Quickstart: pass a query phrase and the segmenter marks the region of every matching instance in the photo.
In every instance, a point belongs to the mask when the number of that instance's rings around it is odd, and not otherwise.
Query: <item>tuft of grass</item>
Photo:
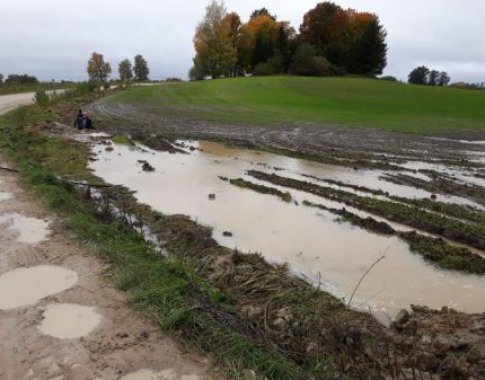
[[[236,179],[230,179],[229,182],[232,185],[244,189],[250,189],[259,193],[263,194],[274,195],[278,197],[285,202],[290,203],[292,200],[292,195],[288,192],[283,192],[275,188],[257,184],[245,180],[241,178]]]
[[[134,143],[127,135],[121,134],[117,134],[113,136],[112,135],[111,139],[114,143],[126,145],[134,145]]]

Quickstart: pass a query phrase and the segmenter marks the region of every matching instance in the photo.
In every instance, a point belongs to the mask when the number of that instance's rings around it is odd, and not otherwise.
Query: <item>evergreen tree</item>
[[[349,62],[347,66],[347,70],[352,73],[371,75],[381,75],[387,64],[387,51],[388,49],[385,40],[387,34],[379,23],[378,18],[374,18],[365,26],[361,37],[356,40],[351,50]]]

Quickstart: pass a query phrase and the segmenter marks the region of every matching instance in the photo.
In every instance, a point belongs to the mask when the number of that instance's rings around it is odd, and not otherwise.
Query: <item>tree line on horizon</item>
[[[265,8],[254,11],[247,22],[243,23],[236,12],[228,12],[223,1],[212,0],[206,8],[205,17],[197,26],[194,38],[195,55],[194,64],[189,74],[191,79],[198,80],[208,77],[216,78],[242,76],[247,74],[266,75],[285,73],[300,75],[325,75],[354,74],[374,76],[382,73],[387,63],[387,53],[386,32],[376,14],[343,8],[329,1],[320,3],[306,13],[298,32],[286,21],[281,21]]]
[[[443,71],[433,70],[428,69],[426,66],[419,66],[411,71],[408,77],[408,82],[411,84],[424,85],[435,86],[439,86],[443,87],[448,85],[451,79],[447,72]]]
[[[11,74],[7,76],[8,77],[4,79],[4,75],[0,73],[0,85],[12,86],[35,85],[39,83],[39,80],[34,76],[26,74]]]
[[[128,84],[133,80],[136,82],[148,81],[149,72],[148,63],[142,55],[139,54],[134,57],[134,62],[133,66],[129,59],[124,59],[119,63],[118,70],[120,81],[124,84]],[[88,62],[87,71],[89,78],[89,82],[96,88],[107,85],[109,77],[112,71],[110,63],[104,60],[104,55],[96,52],[93,52]]]

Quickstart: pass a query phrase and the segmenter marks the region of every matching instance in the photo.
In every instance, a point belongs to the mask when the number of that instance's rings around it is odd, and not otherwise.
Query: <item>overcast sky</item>
[[[44,80],[57,79],[86,79],[86,62],[93,51],[101,52],[110,61],[115,72],[121,59],[140,53],[148,60],[152,79],[163,79],[169,76],[186,77],[194,53],[192,39],[197,22],[203,17],[208,0],[35,0],[0,0],[0,73],[31,73]],[[336,0],[340,6],[377,13],[388,32],[389,57],[386,73],[404,79],[413,67],[423,64],[435,69],[449,71],[453,81],[485,81],[485,30],[483,26],[483,18],[485,14],[485,0]],[[235,11],[246,21],[252,10],[265,6],[281,20],[288,20],[295,28],[299,27],[304,13],[316,5],[319,1],[305,0],[225,0],[228,10]]]

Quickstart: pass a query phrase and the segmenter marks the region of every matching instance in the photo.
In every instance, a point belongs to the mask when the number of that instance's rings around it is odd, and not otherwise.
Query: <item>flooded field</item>
[[[382,256],[386,256],[372,271],[358,290],[351,305],[364,310],[371,309],[378,318],[385,322],[396,315],[399,310],[417,304],[438,308],[449,306],[465,312],[482,312],[485,307],[485,278],[442,269],[428,263],[420,256],[411,252],[408,244],[396,237],[376,234],[337,220],[337,216],[332,213],[303,206],[305,200],[333,207],[343,207],[343,205],[304,192],[276,186],[271,187],[291,194],[292,202],[284,202],[276,197],[236,187],[219,178],[242,178],[257,183],[264,183],[246,175],[248,170],[262,170],[316,183],[321,179],[338,181],[348,184],[386,192],[393,196],[408,198],[431,198],[432,193],[409,186],[398,185],[382,180],[383,170],[355,170],[351,168],[324,164],[249,150],[228,148],[220,144],[207,142],[179,142],[188,154],[172,154],[154,151],[147,148],[115,144],[107,151],[105,145],[95,145],[93,151],[99,159],[90,164],[95,174],[111,184],[123,185],[135,192],[138,200],[165,214],[185,214],[202,224],[212,227],[214,237],[220,244],[246,252],[259,252],[272,263],[288,263],[293,271],[340,298],[348,301],[359,280],[372,263]],[[436,195],[438,201],[482,208],[478,203],[459,196]],[[154,172],[143,171],[143,161],[149,162]],[[414,166],[420,163],[407,163]]]

